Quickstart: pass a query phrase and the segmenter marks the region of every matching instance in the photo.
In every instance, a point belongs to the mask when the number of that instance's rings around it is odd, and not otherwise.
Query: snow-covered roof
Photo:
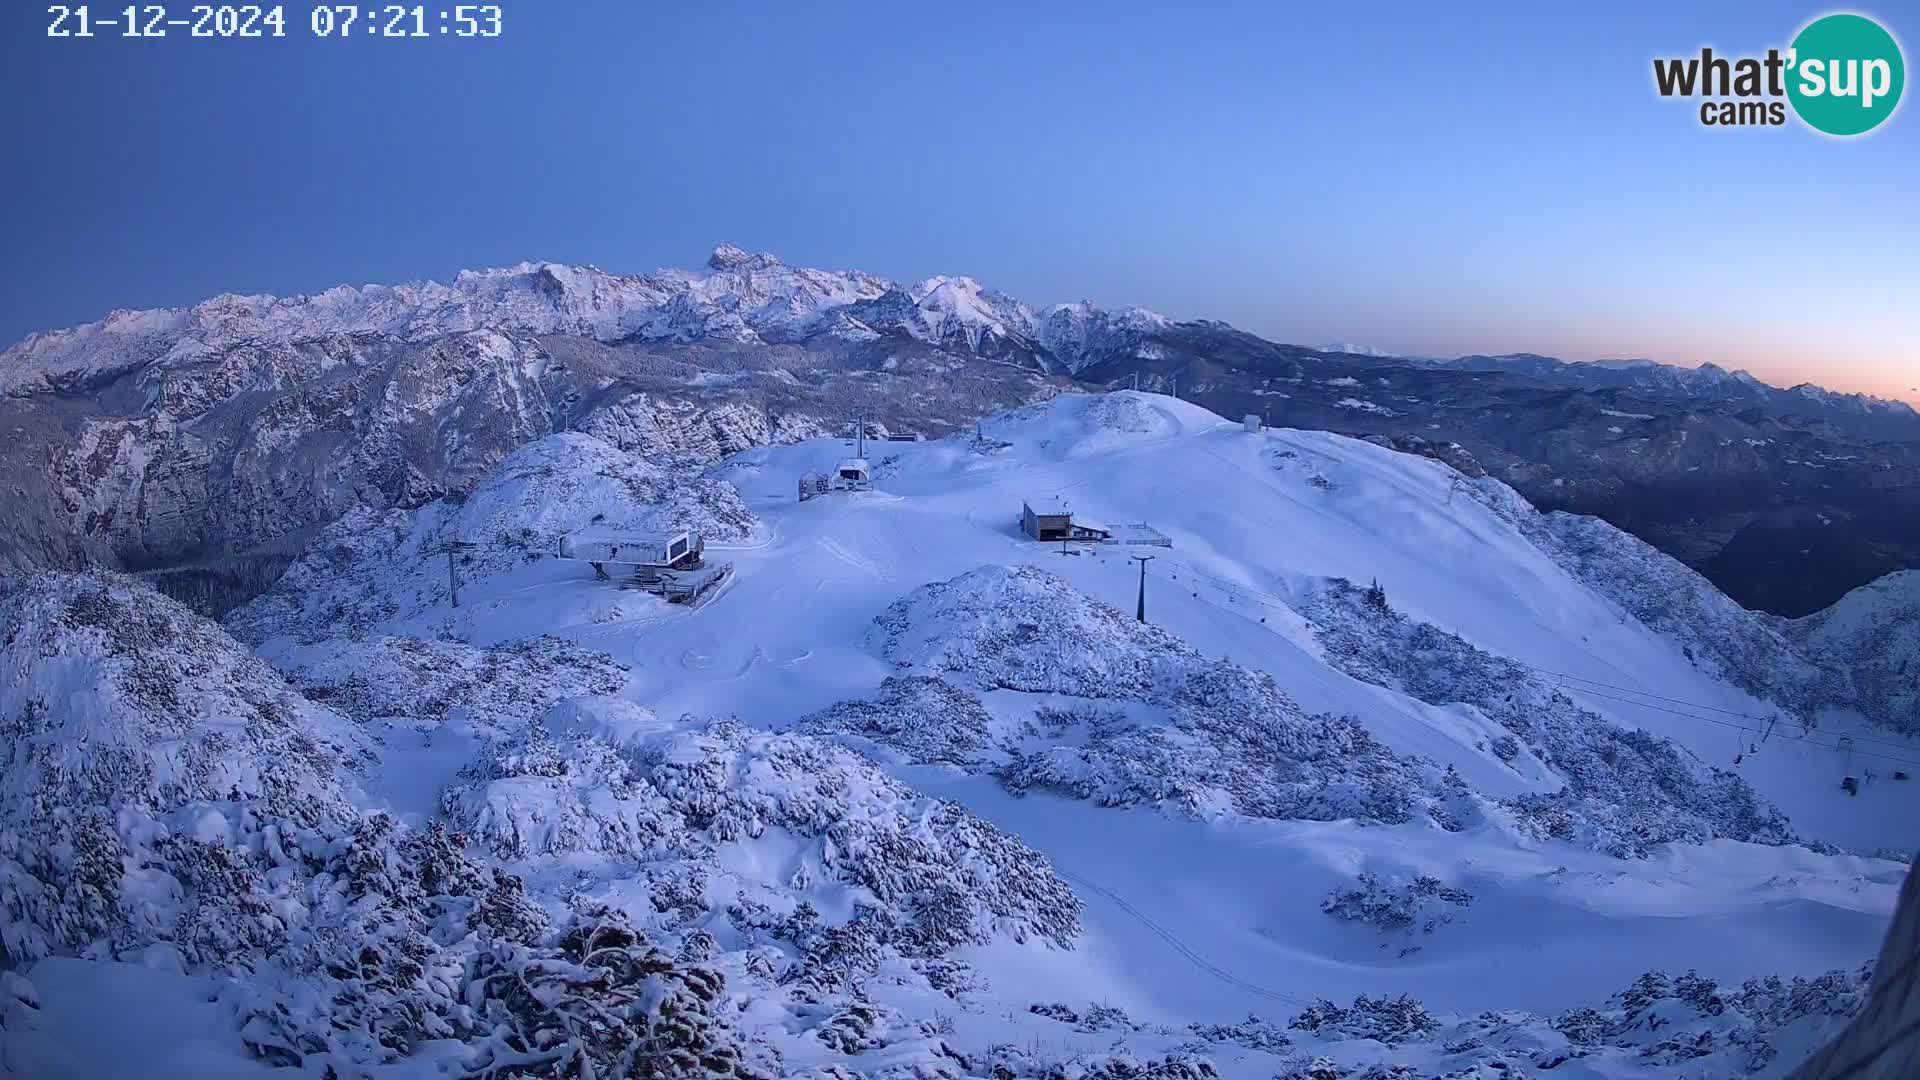
[[[1064,499],[1058,496],[1042,496],[1040,497],[1030,497],[1024,500],[1026,506],[1037,515],[1067,515],[1072,512]]]
[[[566,539],[571,543],[599,543],[631,545],[663,545],[688,535],[689,529],[665,532],[645,533],[607,529],[588,528],[569,533]]]

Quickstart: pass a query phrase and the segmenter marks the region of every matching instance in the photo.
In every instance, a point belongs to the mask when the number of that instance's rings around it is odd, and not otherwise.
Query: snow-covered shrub
[[[905,669],[941,673],[957,684],[1146,705],[1148,710],[1084,709],[1036,714],[1036,737],[982,756],[1009,790],[1048,789],[1116,806],[1165,801],[1202,817],[1231,811],[1256,817],[1404,821],[1425,810],[1438,780],[1437,770],[1392,754],[1351,717],[1309,716],[1266,674],[1203,656],[1166,630],[1137,622],[1038,567],[987,567],[913,591],[875,619],[878,651]],[[1086,738],[1072,744],[1051,741],[1047,735],[1086,720]],[[883,736],[909,727],[905,718],[867,728]],[[920,745],[927,736],[915,733],[907,745]]]
[[[798,948],[798,960],[782,973],[781,982],[793,984],[812,1001],[857,991],[894,951],[890,946],[901,936],[900,920],[891,907],[867,903],[855,903],[851,917],[835,926],[812,922],[799,929],[791,939]]]
[[[615,912],[588,910],[556,941],[549,944],[549,916],[528,897],[520,877],[472,859],[463,838],[438,826],[410,831],[383,813],[350,824],[303,831],[286,822],[269,823],[237,850],[195,843],[154,854],[148,868],[183,883],[193,906],[169,941],[187,970],[230,976],[223,998],[242,1043],[272,1065],[320,1062],[345,1075],[406,1058],[436,1039],[458,1043],[462,1068],[528,1076],[757,1077],[738,1039],[714,1008],[723,987],[717,973],[673,961],[637,937]],[[137,952],[142,939],[115,941],[116,951]],[[195,855],[215,872],[187,866]]]
[[[1195,1042],[1191,1049],[1198,1053],[1209,1044],[1230,1043],[1252,1050],[1276,1054],[1284,1053],[1292,1047],[1293,1041],[1283,1029],[1256,1015],[1250,1014],[1245,1021],[1229,1025],[1193,1023],[1187,1028],[1194,1037]]]
[[[1420,1002],[1408,996],[1371,998],[1363,994],[1357,996],[1350,1007],[1342,1007],[1322,998],[1291,1020],[1288,1027],[1324,1038],[1347,1039],[1372,1039],[1391,1046],[1429,1036],[1441,1026]]]
[[[1037,1003],[1029,1006],[1029,1013],[1049,1018],[1072,1026],[1077,1032],[1090,1033],[1116,1029],[1124,1031],[1137,1030],[1142,1026],[1137,1024],[1120,1007],[1099,1003],[1089,1003],[1083,1011],[1077,1011],[1061,1003]]]
[[[450,602],[446,545],[456,541],[477,545],[454,554],[461,581],[470,583],[505,572],[556,551],[561,535],[587,527],[645,533],[674,528],[692,529],[711,541],[736,541],[756,535],[760,525],[733,485],[678,462],[657,463],[616,449],[590,436],[574,432],[553,435],[521,447],[503,461],[470,493],[438,499],[414,510],[354,508],[320,532],[272,589],[229,613],[225,622],[235,635],[255,645],[282,636],[307,645],[329,639],[362,640],[383,623],[414,618]]]
[[[797,724],[799,730],[818,735],[853,735],[872,740],[905,753],[916,763],[965,764],[987,744],[989,716],[977,697],[935,676],[897,676],[886,678],[874,699],[843,701],[804,718]]]
[[[650,944],[616,912],[583,912],[552,948],[531,948],[501,943],[476,954],[464,995],[487,1030],[483,1049],[475,1053],[477,1073],[532,1077],[629,1078],[636,1080],[752,1080],[771,1077],[750,1056],[720,1010],[725,979],[708,968],[680,964]]]
[[[679,839],[677,815],[645,779],[644,767],[618,748],[594,738],[554,739],[543,724],[526,725],[519,736],[499,743],[490,754],[464,769],[465,783],[448,790],[443,799],[443,810],[497,856],[514,859],[579,852],[601,852],[630,855],[666,850]]]
[[[1798,1046],[1818,1045],[1838,1032],[1865,1004],[1874,966],[1870,963],[1855,971],[1833,971],[1811,979],[1796,976],[1788,982],[1772,976],[1748,980],[1730,992],[1691,971],[1676,978],[1658,970],[1645,973],[1625,990],[1610,997],[1603,1007],[1569,1010],[1551,1023],[1573,1045],[1630,1051],[1634,1059],[1658,1066],[1711,1057],[1729,1072],[1745,1073],[1763,1070],[1778,1056],[1783,1041]]]
[[[1374,873],[1364,872],[1358,876],[1355,887],[1333,891],[1322,903],[1322,910],[1335,918],[1360,922],[1384,931],[1415,930],[1427,933],[1452,920],[1456,911],[1471,904],[1473,895],[1465,890],[1447,886],[1436,878],[1420,874],[1409,881],[1389,883],[1381,881]]]
[[[1181,661],[1198,661],[1201,655],[1176,636],[1156,625],[1144,624],[1076,590],[1063,578],[1030,565],[983,567],[944,582],[922,585],[875,618],[878,651],[899,666],[925,672],[948,671],[988,687],[1101,699],[1148,700],[1155,693],[1158,676]]]
[[[1645,857],[1656,844],[1726,838],[1768,844],[1797,842],[1788,819],[1736,774],[1708,766],[1670,739],[1617,726],[1578,704],[1522,664],[1483,651],[1455,635],[1368,602],[1365,591],[1342,579],[1329,579],[1305,608],[1330,663],[1356,678],[1403,692],[1431,704],[1469,703],[1503,726],[1567,783],[1557,793],[1524,795],[1507,801],[1520,823],[1540,835],[1571,841],[1622,857]]]
[[[1281,1072],[1275,1074],[1272,1080],[1429,1080],[1428,1076],[1411,1064],[1403,1063],[1370,1063],[1362,1065],[1346,1065],[1328,1056],[1316,1055],[1311,1057],[1297,1056],[1286,1064]],[[1451,1075],[1438,1080],[1454,1080]]]
[[[1394,823],[1403,822],[1425,809],[1428,779],[1418,767],[1394,757],[1350,717],[1254,713],[1236,722],[1211,710],[1199,712],[1172,711],[1164,725],[1135,724],[1094,730],[1084,743],[1013,752],[993,772],[1009,791],[1045,790],[1114,806],[1166,803],[1203,818],[1231,812],[1266,818],[1325,820],[1348,818]]]
[[[888,1045],[897,1031],[904,1029],[917,1033],[918,1026],[909,1022],[898,1009],[865,1001],[855,1001],[837,1009],[821,1024],[810,1031],[813,1037],[838,1052],[850,1056]]]
[[[54,1061],[60,1051],[50,1047],[29,1045],[30,1034],[44,1029],[41,999],[37,988],[21,974],[10,970],[0,970],[0,1077],[31,1077],[51,1072],[56,1068],[69,1073],[78,1073],[71,1061]]]
[[[392,637],[273,649],[269,656],[303,695],[359,722],[382,721],[406,725],[435,726],[454,716],[484,727],[512,730],[558,701],[589,694],[607,695],[619,692],[625,685],[627,668],[609,656],[557,637],[539,636],[484,649],[455,641]]]
[[[1048,1053],[1029,1046],[1005,1044],[989,1048],[978,1074],[988,1080],[1218,1080],[1223,1075],[1209,1058],[1178,1051],[1159,1057],[1142,1057],[1123,1049],[1117,1051],[1067,1054]]]
[[[1321,1001],[1292,1022],[1300,1042],[1372,1039],[1387,1045],[1371,1059],[1355,1061],[1354,1046],[1344,1046],[1338,1060],[1308,1046],[1277,1075],[1308,1080],[1359,1080],[1377,1077],[1481,1078],[1544,1075],[1576,1058],[1583,1062],[1582,1075],[1720,1077],[1775,1075],[1792,1062],[1783,1053],[1800,1054],[1833,1038],[1866,1003],[1872,964],[1855,971],[1834,971],[1815,978],[1756,978],[1730,990],[1692,972],[1677,977],[1650,971],[1597,1007],[1576,1007],[1552,1019],[1521,1011],[1489,1011],[1465,1017],[1435,1017],[1411,999],[1358,999],[1351,1009]]]

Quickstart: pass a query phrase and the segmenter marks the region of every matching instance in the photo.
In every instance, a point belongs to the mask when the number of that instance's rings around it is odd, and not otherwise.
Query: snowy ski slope
[[[1304,619],[1289,606],[1327,576],[1381,584],[1395,609],[1530,666],[1683,702],[1699,716],[1774,715],[1778,710],[1696,669],[1683,652],[1571,577],[1504,518],[1498,485],[1468,483],[1437,462],[1322,433],[1276,430],[1253,434],[1174,398],[1124,392],[1103,397],[1072,395],[985,423],[986,450],[969,436],[876,449],[874,491],[795,502],[796,479],[846,456],[837,439],[746,452],[722,468],[762,523],[757,541],[708,548],[738,569],[724,593],[691,612],[606,586],[572,563],[539,560],[464,586],[462,608],[406,617],[382,629],[424,635],[444,627],[480,645],[550,632],[608,652],[634,668],[629,694],[662,714],[729,714],[774,729],[839,700],[869,696],[894,669],[871,645],[873,617],[912,589],[987,565],[1037,564],[1128,612],[1139,580],[1131,549],[1108,545],[1068,556],[1019,533],[1021,499],[1056,495],[1096,523],[1149,522],[1174,540],[1148,567],[1148,617],[1207,654],[1270,673],[1306,710],[1352,713],[1394,750],[1452,765],[1471,786],[1494,797],[1557,787],[1546,769],[1507,766],[1483,748],[1501,729],[1471,707],[1430,705],[1353,679],[1326,664]],[[1347,822],[1202,821],[1035,795],[1016,800],[983,776],[900,762],[896,774],[1011,830],[1055,860],[1088,901],[1086,940],[1072,953],[1006,945],[987,950],[980,967],[1030,999],[1113,1000],[1140,1015],[1170,1021],[1270,1009],[1287,998],[1410,992],[1436,1007],[1557,1009],[1605,996],[1650,967],[1699,970],[1724,980],[1853,966],[1876,949],[1903,870],[1892,861],[1721,841],[1628,861],[1485,829],[1450,835],[1425,826],[1364,827]],[[1837,785],[1849,765],[1829,741],[1850,729],[1845,715],[1824,717],[1816,740],[1780,728],[1753,753],[1735,728],[1581,690],[1569,680],[1566,691],[1609,720],[1670,736],[1711,764],[1737,768],[1808,837],[1859,852],[1920,844],[1920,784],[1876,783],[1850,798]],[[1370,930],[1328,919],[1319,900],[1363,869],[1394,877],[1427,872],[1475,892],[1477,904],[1402,958]],[[393,801],[423,814],[455,761],[442,748],[442,766],[394,780]],[[1920,743],[1865,729],[1857,750],[1920,760]]]

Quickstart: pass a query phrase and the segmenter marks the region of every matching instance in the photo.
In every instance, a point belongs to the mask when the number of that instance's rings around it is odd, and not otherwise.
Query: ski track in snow
[[[1169,945],[1198,969],[1227,984],[1256,995],[1303,1008],[1313,1004],[1306,999],[1246,982],[1203,957],[1182,941],[1180,937],[1136,908],[1123,897],[1092,881],[1061,866],[1056,861],[1055,869],[1061,876],[1094,894],[1104,898]]]

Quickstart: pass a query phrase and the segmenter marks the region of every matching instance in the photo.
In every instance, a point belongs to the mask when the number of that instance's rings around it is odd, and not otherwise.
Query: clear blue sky
[[[1576,358],[1637,356],[1748,367],[1773,381],[1809,380],[1920,400],[1920,365],[1920,114],[1911,103],[1872,136],[1840,143],[1802,129],[1704,130],[1690,105],[1653,94],[1652,56],[1779,47],[1823,7],[1800,4],[1455,5],[1067,3],[1001,5],[508,0],[501,41],[313,41],[305,27],[311,3],[291,3],[286,42],[49,40],[40,4],[6,3],[0,120],[9,211],[0,222],[0,339],[99,317],[111,308],[182,304],[222,291],[310,292],[333,284],[448,277],[461,268],[547,258],[634,272],[697,263],[722,239],[775,252],[789,262],[867,269],[901,278],[963,272],[1036,303],[1084,298],[1228,321],[1285,342],[1353,341],[1420,353],[1533,350]],[[1915,52],[1920,10],[1886,4],[1875,13]]]

